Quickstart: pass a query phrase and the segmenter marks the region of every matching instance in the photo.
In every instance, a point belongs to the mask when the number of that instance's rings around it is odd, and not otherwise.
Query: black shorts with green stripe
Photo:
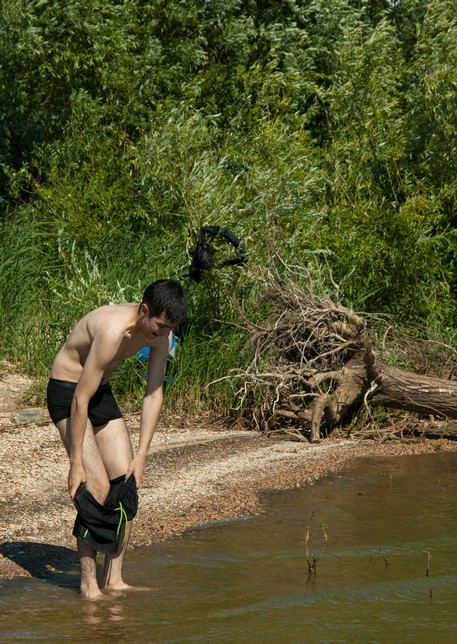
[[[74,497],[74,502],[78,512],[73,531],[74,536],[83,540],[96,550],[106,554],[117,554],[122,548],[125,542],[127,534],[127,524],[136,516],[138,508],[138,495],[134,475],[125,480],[125,476],[120,476],[110,481],[110,491],[104,505],[100,504],[84,486],[80,485]]]

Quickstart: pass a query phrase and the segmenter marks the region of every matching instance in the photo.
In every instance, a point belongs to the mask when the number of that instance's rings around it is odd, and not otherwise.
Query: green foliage
[[[302,263],[311,255],[327,262],[346,297],[356,308],[394,315],[399,324],[418,324],[455,342],[456,298],[456,157],[457,102],[454,73],[457,63],[457,21],[451,0],[334,0],[242,2],[238,0],[108,1],[3,0],[0,18],[0,208],[1,212],[0,353],[43,378],[65,334],[84,312],[108,301],[136,301],[147,283],[159,277],[186,275],[200,225],[225,225],[241,237],[248,248],[250,265],[267,266],[271,245],[288,261]],[[189,287],[193,313],[180,346],[179,367],[167,395],[168,404],[222,410],[231,406],[231,392],[223,383],[207,390],[207,382],[221,378],[244,359],[245,336],[234,324],[238,321],[228,295],[248,301],[253,317],[260,315],[258,286],[242,268],[226,268]],[[123,395],[135,401],[141,380],[132,362],[118,385]]]

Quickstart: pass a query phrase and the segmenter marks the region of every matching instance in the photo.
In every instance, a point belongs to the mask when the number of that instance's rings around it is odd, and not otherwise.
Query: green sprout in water
[[[325,541],[326,543],[328,540],[328,536],[326,532],[326,529],[329,527],[327,523],[322,523],[321,527]]]

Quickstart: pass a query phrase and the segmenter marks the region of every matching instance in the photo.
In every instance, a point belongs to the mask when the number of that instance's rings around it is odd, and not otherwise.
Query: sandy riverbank
[[[149,545],[157,540],[178,535],[189,529],[209,522],[262,511],[262,491],[282,490],[303,485],[310,485],[321,478],[343,470],[356,458],[421,453],[440,450],[457,451],[457,441],[443,439],[417,441],[413,443],[361,441],[329,438],[318,445],[269,439],[255,432],[229,430],[199,418],[163,417],[155,436],[145,471],[144,484],[140,491],[140,509],[132,533],[130,547]],[[66,483],[68,468],[67,458],[56,431],[43,410],[43,419],[29,424],[18,423],[11,413],[19,408],[18,399],[28,381],[9,374],[2,374],[0,383],[0,577],[42,575],[74,561],[74,540],[71,533],[76,512],[68,496]],[[126,420],[135,446],[138,439],[139,415],[128,415]]]

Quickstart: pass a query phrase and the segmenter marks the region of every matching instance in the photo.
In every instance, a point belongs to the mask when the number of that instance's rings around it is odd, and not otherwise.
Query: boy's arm
[[[69,490],[72,500],[80,484],[85,482],[86,478],[82,458],[82,450],[88,417],[88,403],[98,388],[103,377],[106,366],[113,360],[119,345],[119,338],[114,335],[105,334],[103,338],[95,337],[86,360],[72,400],[70,423],[70,469],[68,479]]]
[[[140,425],[140,433],[138,450],[127,471],[126,478],[133,474],[138,489],[142,483],[145,461],[148,454],[151,441],[157,425],[162,406],[163,398],[163,383],[168,355],[170,337],[161,337],[156,342],[156,346],[151,347],[148,363],[148,375],[146,388],[142,406]]]

